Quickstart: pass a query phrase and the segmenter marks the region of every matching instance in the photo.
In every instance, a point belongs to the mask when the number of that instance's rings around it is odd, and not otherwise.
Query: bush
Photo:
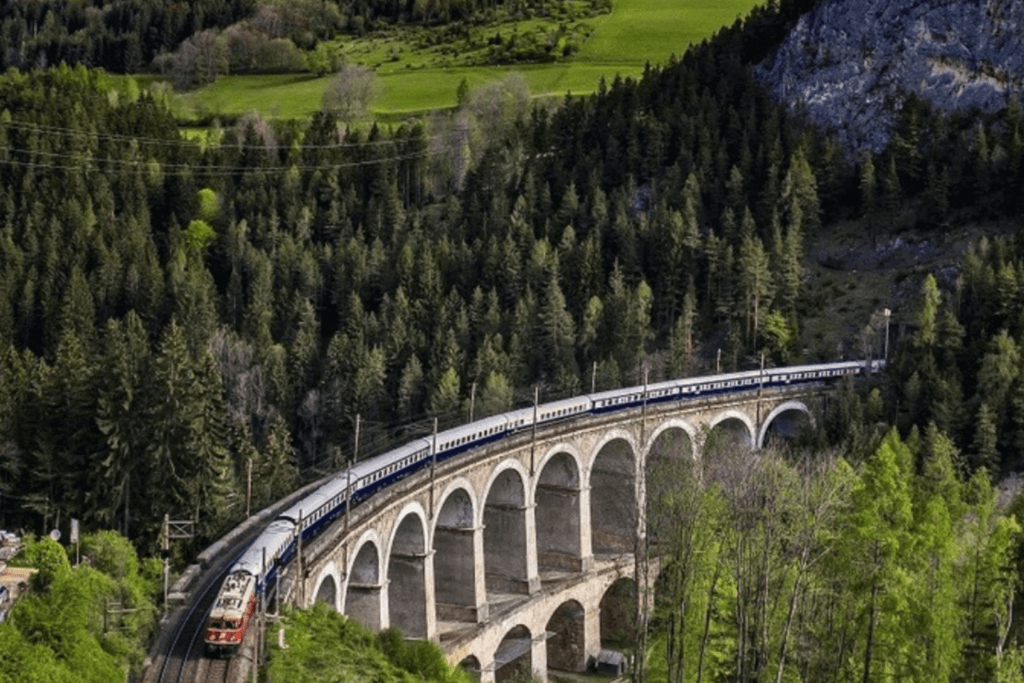
[[[155,589],[151,578],[139,576],[139,561],[128,541],[113,531],[84,535],[82,542],[84,562],[78,567],[71,568],[65,549],[49,538],[29,542],[21,557],[24,563],[39,569],[33,576],[32,591],[19,600],[0,629],[0,680],[92,683],[120,682],[141,669],[147,644],[155,626],[156,607],[151,597]],[[129,612],[105,614],[109,603],[115,603]]]
[[[358,623],[319,603],[308,610],[287,610],[277,629],[285,629],[287,650],[276,647],[277,633],[268,634],[270,660],[267,669],[267,683],[337,681],[374,681],[378,683],[469,683],[471,679],[463,670],[450,667],[437,644],[426,642],[407,643],[398,629],[388,629],[374,636]]]

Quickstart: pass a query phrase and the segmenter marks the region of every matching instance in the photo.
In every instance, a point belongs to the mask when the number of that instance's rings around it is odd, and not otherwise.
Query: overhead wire
[[[171,147],[196,147],[200,142],[181,139],[158,138],[94,132],[87,130],[45,125],[13,120],[12,121],[0,123],[0,128],[4,127],[25,132],[54,133],[79,136],[91,139],[140,143]],[[431,142],[449,137],[447,133],[439,133],[425,138],[390,139],[355,142],[343,142],[319,145],[302,145],[303,150],[360,149],[397,144],[407,141],[418,141]],[[232,143],[232,147],[243,149],[267,149],[267,144],[254,144]],[[230,129],[217,129],[224,132]]]
[[[305,173],[338,170],[405,161],[447,154],[446,150],[431,150],[429,145],[415,152],[333,163],[313,164],[276,163],[268,166],[210,164],[197,164],[170,163],[152,159],[128,159],[85,155],[81,152],[58,152],[24,149],[16,147],[0,148],[0,154],[7,152],[9,158],[0,158],[0,165],[6,166],[74,172],[118,172],[124,170],[136,170],[144,168],[154,161],[158,164],[161,173],[167,175],[229,176],[249,172],[260,172],[274,175],[297,171]],[[9,159],[10,154],[31,157],[27,159]],[[31,158],[51,160],[51,163],[37,163]]]
[[[324,145],[301,145],[301,151],[361,151],[385,146],[400,147],[411,143],[425,145],[417,152],[333,163],[315,164],[276,163],[266,166],[170,163],[152,159],[126,159],[91,155],[88,150],[72,152],[60,152],[25,149],[9,145],[5,148],[0,147],[0,154],[7,152],[0,160],[0,166],[41,169],[70,172],[117,172],[127,169],[136,170],[156,161],[162,175],[188,175],[206,177],[222,177],[255,171],[275,175],[296,171],[307,173],[338,170],[406,161],[447,154],[448,150],[430,150],[436,143],[450,138],[448,132],[420,138],[396,138],[359,142],[341,142]],[[47,135],[60,135],[92,141],[108,141],[161,146],[169,150],[186,147],[193,148],[198,144],[190,141],[93,132],[87,130],[37,124],[21,121],[8,121],[0,124],[0,128]],[[242,150],[260,150],[272,155],[284,146],[261,144],[241,144],[229,143],[228,148]],[[10,158],[10,154],[23,155],[31,158],[22,160]],[[31,159],[48,159],[51,163],[37,163]]]
[[[183,175],[223,177],[250,172],[260,172],[273,175],[289,173],[295,170],[308,173],[323,171],[339,170],[393,162],[398,162],[439,155],[442,153],[424,150],[411,154],[391,156],[331,164],[303,165],[290,164],[269,166],[165,164],[158,161],[161,173],[165,175]],[[88,157],[89,165],[65,165],[58,163],[39,164],[28,160],[0,159],[0,165],[16,167],[86,173],[144,169],[152,161],[147,159],[131,160]],[[81,158],[76,155],[14,149],[10,149],[9,152],[48,157],[59,161]]]

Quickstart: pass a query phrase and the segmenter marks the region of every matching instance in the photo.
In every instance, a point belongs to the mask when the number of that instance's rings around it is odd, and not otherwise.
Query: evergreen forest
[[[59,24],[48,2],[4,6],[2,59],[13,68],[0,78],[0,526],[41,532],[79,518],[85,528],[120,530],[143,555],[155,551],[164,514],[198,523],[191,553],[246,516],[246,478],[251,466],[255,510],[309,481],[404,440],[476,418],[551,398],[699,373],[836,359],[836,339],[817,342],[802,334],[806,320],[831,314],[828,297],[807,286],[808,249],[839,221],[858,221],[878,232],[916,230],[940,240],[960,225],[1001,226],[973,243],[956,272],[910,273],[917,292],[900,312],[885,379],[868,391],[845,387],[807,448],[830,453],[825,467],[767,457],[749,485],[722,475],[721,486],[700,488],[682,471],[662,503],[709,511],[705,528],[677,513],[655,534],[680,553],[673,592],[681,602],[658,613],[670,680],[992,680],[1021,673],[1013,621],[1023,553],[1019,528],[993,488],[1024,465],[1024,238],[1017,236],[1024,199],[1024,115],[1016,102],[993,114],[942,114],[911,97],[884,152],[856,156],[768,97],[751,72],[813,1],[768,3],[667,64],[648,67],[642,78],[602,81],[595,95],[535,106],[501,87],[481,106],[400,124],[352,126],[326,111],[305,122],[248,115],[199,139],[182,133],[164,93],[93,69],[114,54],[135,54],[116,42],[136,40],[141,62],[203,28],[228,25],[254,10],[243,3],[179,4],[116,2],[102,12],[83,2],[61,17],[101,22],[94,42]],[[805,537],[785,538],[766,504],[776,480]],[[832,495],[839,515],[825,524],[799,496]],[[874,342],[848,346],[850,356],[882,355]],[[119,26],[163,27],[153,36]]]

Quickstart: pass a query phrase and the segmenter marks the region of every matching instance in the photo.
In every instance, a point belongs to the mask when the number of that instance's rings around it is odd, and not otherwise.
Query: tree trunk
[[[711,620],[714,609],[715,596],[717,583],[723,563],[722,556],[720,552],[709,590],[709,596],[705,613],[704,623],[698,659],[698,666],[696,679],[696,683],[701,683],[705,658],[707,644],[709,637]]]
[[[805,547],[802,552],[800,564],[792,593],[789,602],[789,607],[785,624],[780,638],[779,655],[779,660],[776,678],[776,683],[782,683],[783,674],[786,660],[788,640],[801,592],[801,584],[806,573],[809,550]]]
[[[878,591],[877,581],[872,585],[867,640],[865,648],[864,663],[864,667],[862,683],[870,683],[870,673],[873,655],[874,637],[877,616],[876,607],[876,599]]]

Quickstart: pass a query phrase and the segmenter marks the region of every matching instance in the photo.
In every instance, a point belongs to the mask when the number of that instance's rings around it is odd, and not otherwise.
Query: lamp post
[[[889,334],[889,325],[891,314],[891,310],[885,307],[884,312],[886,322],[885,335],[884,358],[887,362],[888,356]]]

